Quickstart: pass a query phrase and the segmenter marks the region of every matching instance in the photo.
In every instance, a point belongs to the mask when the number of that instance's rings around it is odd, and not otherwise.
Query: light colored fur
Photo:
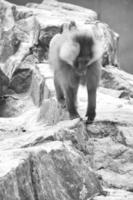
[[[102,41],[97,41],[99,40],[96,41],[95,39],[94,48],[93,46],[94,57],[89,61],[88,65],[89,65],[96,61],[101,59],[103,55],[104,52],[103,43]]]
[[[101,58],[104,52],[103,43],[100,39],[96,38],[95,35],[94,30],[90,29],[86,30],[82,30],[78,29],[79,30],[67,31],[65,29],[64,33],[55,35],[50,42],[49,53],[49,61],[51,65],[54,65],[53,69],[57,68],[59,66],[55,66],[58,61],[56,60],[60,59],[64,60],[67,63],[72,66],[75,60],[79,54],[80,50],[80,45],[72,39],[78,34],[87,35],[93,38],[94,43],[93,52],[94,56],[93,57],[89,62],[88,65],[90,65]],[[52,64],[51,62],[52,60]]]
[[[65,42],[62,46],[60,50],[60,54],[59,55],[61,59],[65,61],[72,66],[73,66],[73,64],[79,54],[80,50],[80,45],[77,43],[72,41],[69,41]]]

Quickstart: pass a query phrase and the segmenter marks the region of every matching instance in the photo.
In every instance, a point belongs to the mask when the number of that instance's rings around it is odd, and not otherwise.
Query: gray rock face
[[[98,184],[98,181],[94,174],[89,169],[82,157],[71,148],[70,145],[60,142],[51,142],[51,143],[35,148],[29,148],[26,157],[21,149],[18,156],[18,152],[14,152],[13,158],[9,157],[12,155],[9,155],[7,164],[5,160],[5,165],[10,163],[12,165],[11,168],[15,166],[15,172],[13,169],[12,173],[6,176],[1,180],[0,185],[0,199],[26,199],[30,200],[39,199],[84,199],[88,198],[96,193],[101,193],[102,191],[100,184]],[[11,170],[10,168],[7,170]]]
[[[67,4],[54,1],[44,1],[39,5],[30,3],[26,7],[13,5],[5,1],[1,0],[0,5],[0,80],[0,200],[63,200],[87,200],[91,199],[96,200],[111,200],[115,199],[122,200],[133,200],[133,170],[132,159],[133,153],[132,149],[133,143],[133,139],[132,135],[133,129],[133,76],[126,73],[119,69],[113,67],[120,64],[117,53],[119,37],[106,24],[97,21],[97,14],[93,11]],[[103,60],[102,78],[97,97],[97,115],[94,123],[87,126],[84,122],[84,115],[87,103],[86,88],[79,87],[78,100],[78,104],[79,112],[83,120],[69,120],[69,116],[66,110],[62,109],[56,100],[53,79],[53,75],[47,61],[47,54],[50,40],[60,29],[61,24],[68,21],[72,20],[74,18],[78,26],[84,23],[86,27],[98,29],[101,37],[104,43],[105,53]]]
[[[112,68],[112,66],[107,67],[109,68],[103,68],[102,73],[102,78],[101,85],[104,87],[109,88],[116,89],[121,91],[120,98],[126,97],[125,98],[129,97],[133,97],[133,93],[132,90],[133,86],[133,82],[132,75],[129,74],[121,70],[116,69]]]
[[[0,70],[0,96],[4,96],[2,95],[6,94],[9,84],[9,78],[5,75],[1,69]]]

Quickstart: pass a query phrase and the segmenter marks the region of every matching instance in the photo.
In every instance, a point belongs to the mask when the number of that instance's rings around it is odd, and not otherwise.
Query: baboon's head
[[[65,61],[70,65],[72,66],[76,73],[80,75],[84,75],[89,65],[96,61],[101,57],[102,57],[101,44],[99,46],[99,42],[94,39],[94,36],[90,33],[86,31],[81,31],[77,29],[77,30],[71,32],[71,30],[67,36],[67,40],[62,44],[60,51],[60,58]]]
[[[94,57],[94,53],[93,48],[94,50],[94,39],[90,36],[87,34],[78,34],[75,38],[74,36],[74,41],[79,44],[79,53],[75,60],[73,64],[73,66],[77,74],[78,73],[80,75],[84,75],[86,73],[87,67],[88,67],[90,62],[93,58]]]

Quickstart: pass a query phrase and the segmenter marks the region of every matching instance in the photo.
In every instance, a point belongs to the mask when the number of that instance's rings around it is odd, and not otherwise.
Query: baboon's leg
[[[95,89],[91,90],[88,90],[88,105],[86,114],[87,118],[87,123],[89,123],[93,122],[94,119],[96,114],[96,89],[94,90]]]
[[[86,113],[87,119],[87,123],[89,123],[93,122],[94,119],[96,114],[96,93],[98,85],[100,78],[101,64],[100,66],[99,62],[96,62],[94,63],[90,66],[89,67],[87,73],[87,85],[88,101],[87,111]]]
[[[78,112],[77,111],[76,100],[77,102],[77,94],[78,84],[77,86],[73,88],[71,87],[69,87],[67,88],[65,94],[66,92],[65,96],[66,94],[66,103],[68,111],[70,115],[71,120],[72,119],[80,117],[79,116]]]
[[[62,108],[65,108],[66,107],[65,103],[65,99],[64,94],[59,81],[58,80],[58,79],[55,74],[54,79],[54,83],[56,92],[56,96],[59,103],[61,104]]]

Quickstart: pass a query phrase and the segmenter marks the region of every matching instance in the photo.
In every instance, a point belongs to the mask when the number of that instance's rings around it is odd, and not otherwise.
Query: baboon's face
[[[77,74],[81,75],[85,75],[87,70],[87,68],[94,55],[93,56],[94,52],[93,51],[94,43],[93,39],[91,37],[87,36],[86,35],[81,37],[79,34],[77,37],[76,35],[75,41],[79,44],[80,48],[79,54],[76,59],[74,63],[74,68]]]
[[[90,61],[91,61],[93,54],[91,49],[90,51],[90,47],[86,46],[88,47],[81,49],[79,56],[77,58],[74,63],[74,68],[77,74],[81,76],[86,74],[87,69]]]
[[[88,64],[89,60],[87,57],[78,57],[74,63],[74,68],[76,73],[81,76],[86,74]]]

